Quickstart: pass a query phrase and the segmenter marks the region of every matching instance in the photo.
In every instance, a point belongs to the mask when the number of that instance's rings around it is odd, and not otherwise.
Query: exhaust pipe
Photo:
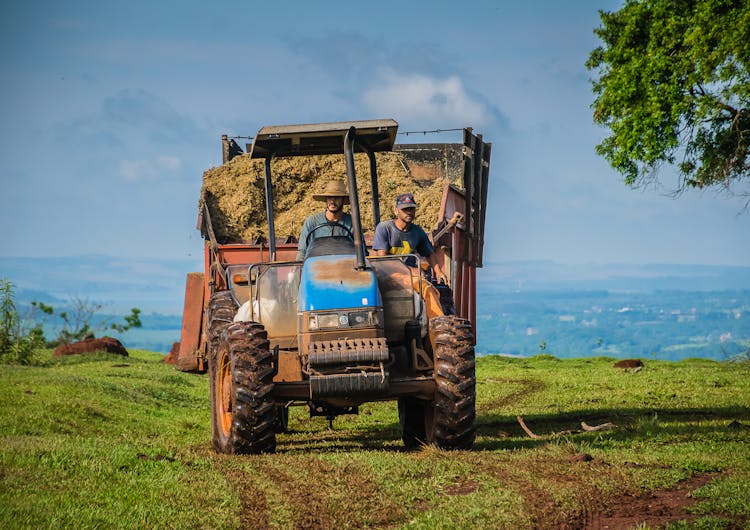
[[[358,194],[354,162],[354,156],[353,149],[356,133],[355,127],[350,127],[344,139],[344,147],[347,177],[350,200],[356,260],[356,270],[362,270],[366,269],[364,242],[363,241],[361,220],[359,207]]]
[[[273,192],[271,174],[271,160],[272,156],[267,156],[265,159],[265,186],[266,208],[268,223],[269,239],[270,261],[276,261],[276,242],[274,221],[273,208]]]

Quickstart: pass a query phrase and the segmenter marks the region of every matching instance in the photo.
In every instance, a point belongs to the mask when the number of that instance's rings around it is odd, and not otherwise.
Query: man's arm
[[[387,229],[383,221],[376,226],[373,242],[372,249],[376,256],[386,256],[388,253],[387,233]]]
[[[449,280],[442,269],[442,266],[433,246],[424,230],[420,226],[419,228],[421,232],[419,245],[417,249],[421,255],[426,256],[427,261],[433,272],[434,277],[437,281],[441,281],[447,285]]]
[[[436,280],[441,281],[448,286],[449,281],[443,270],[441,265],[439,262],[437,254],[433,251],[427,258],[429,264],[433,271]]]
[[[298,240],[298,250],[296,258],[297,261],[301,261],[304,260],[306,251],[306,241],[309,233],[310,227],[310,223],[312,216],[308,216],[308,217],[303,224]]]

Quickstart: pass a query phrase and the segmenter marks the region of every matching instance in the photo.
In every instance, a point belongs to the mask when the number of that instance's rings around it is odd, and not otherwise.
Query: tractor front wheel
[[[475,419],[476,381],[472,326],[468,320],[454,316],[439,316],[430,320],[430,333],[435,361],[434,374],[436,389],[433,401],[424,405],[424,418],[426,441],[442,449],[472,449],[476,432]]]
[[[289,414],[289,410],[288,406],[282,405],[277,405],[275,427],[274,425],[275,432],[279,433],[283,433],[288,431]]]
[[[254,322],[237,322],[226,327],[212,352],[210,376],[211,380],[213,446],[216,452],[238,454],[253,454],[274,452],[276,447],[275,430],[277,419],[277,407],[272,396],[274,369],[273,358],[266,332],[262,325]]]
[[[407,449],[414,449],[426,443],[425,428],[425,401],[412,397],[402,397],[398,399],[398,406],[399,422],[401,430],[402,441]]]
[[[218,449],[216,442],[217,431],[216,427],[222,420],[220,408],[217,404],[220,398],[217,394],[217,389],[222,387],[215,384],[217,377],[225,377],[218,375],[220,371],[226,371],[226,366],[223,368],[219,366],[220,361],[226,364],[228,357],[226,351],[219,352],[220,347],[226,350],[226,346],[222,338],[226,330],[232,322],[237,308],[230,291],[226,290],[216,292],[212,294],[207,307],[208,367],[210,387],[211,415],[214,445]]]

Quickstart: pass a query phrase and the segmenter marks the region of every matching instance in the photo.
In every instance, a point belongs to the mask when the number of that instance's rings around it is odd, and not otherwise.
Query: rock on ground
[[[642,368],[644,365],[642,361],[638,359],[624,359],[614,364],[614,367],[626,369],[631,368]]]
[[[168,363],[166,364],[176,365],[178,361],[179,352],[180,346],[180,342],[174,342],[168,354],[164,359],[163,362]]]
[[[55,349],[52,356],[57,357],[68,355],[75,355],[84,353],[101,351],[115,354],[125,356],[129,355],[127,351],[120,341],[111,337],[86,339],[78,342],[67,344],[62,344]]]

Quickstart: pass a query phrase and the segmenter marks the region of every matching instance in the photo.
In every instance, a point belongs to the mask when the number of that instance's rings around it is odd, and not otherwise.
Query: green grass
[[[331,431],[324,419],[309,418],[305,408],[292,408],[289,432],[278,436],[277,454],[254,456],[215,455],[211,449],[207,377],[182,373],[160,362],[162,355],[136,350],[127,358],[100,354],[46,361],[42,366],[0,365],[0,528],[532,528],[570,524],[572,528],[634,496],[671,488],[703,476],[706,484],[695,488],[683,522],[672,522],[672,528],[750,528],[750,364],[692,359],[675,363],[645,360],[646,367],[635,373],[614,368],[615,359],[605,357],[563,360],[546,355],[523,359],[489,356],[478,359],[477,405],[479,428],[475,451],[450,453],[428,448],[408,453],[401,448],[395,403],[364,404],[358,416],[338,417]],[[581,432],[581,424],[615,423],[614,430]],[[520,428],[518,415],[539,438],[531,438]]]

